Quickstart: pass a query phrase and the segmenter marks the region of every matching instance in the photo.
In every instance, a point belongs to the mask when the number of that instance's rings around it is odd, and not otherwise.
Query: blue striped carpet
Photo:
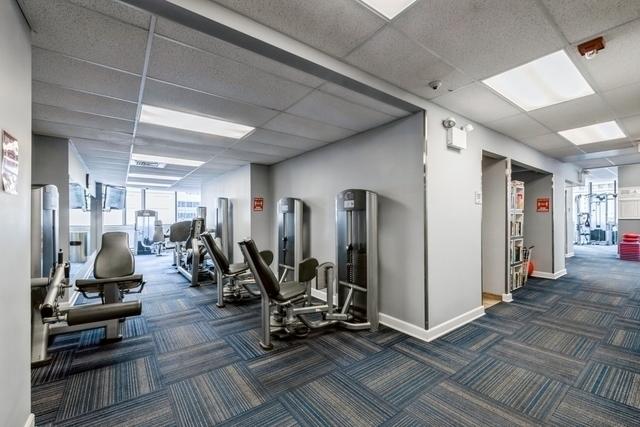
[[[556,281],[531,279],[528,286],[514,293],[514,303],[493,305],[483,317],[429,344],[385,327],[378,332],[318,331],[303,339],[274,340],[275,349],[269,353],[259,348],[259,305],[256,301],[218,308],[213,284],[192,289],[169,265],[169,257],[140,257],[136,264],[148,283],[140,297],[144,302],[143,316],[126,321],[124,341],[100,346],[101,330],[84,331],[57,337],[51,343],[53,364],[32,370],[32,408],[38,425],[83,426],[292,426],[299,425],[372,426],[414,426],[543,425],[572,426],[640,425],[640,263],[622,262],[610,256],[593,261],[592,248],[577,248],[577,256],[568,261],[570,274]]]

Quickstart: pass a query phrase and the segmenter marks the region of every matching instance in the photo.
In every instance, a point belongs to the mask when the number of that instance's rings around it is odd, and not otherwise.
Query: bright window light
[[[572,62],[563,49],[551,54],[484,80],[485,84],[526,111],[530,111],[593,94],[593,90]]]
[[[140,122],[145,123],[197,132],[238,139],[242,138],[255,129],[254,127],[234,123],[209,117],[191,114],[147,105],[143,105],[141,111]]]
[[[173,176],[157,175],[153,174],[133,173],[129,173],[129,178],[155,179],[161,180],[176,181],[181,179],[182,177],[177,176]]]
[[[384,16],[390,20],[392,19],[416,1],[417,0],[360,0],[365,4],[371,8]]]
[[[577,128],[571,129],[558,132],[560,135],[576,145],[580,145],[623,138],[626,136],[615,121],[610,121]]]
[[[152,155],[132,153],[132,161],[138,161],[149,162],[163,164],[167,164],[183,166],[189,166],[198,167],[205,163],[201,161],[184,159]]]
[[[161,183],[152,183],[146,182],[128,181],[127,184],[129,186],[140,186],[145,187],[149,186],[156,187],[169,187],[173,184]]]

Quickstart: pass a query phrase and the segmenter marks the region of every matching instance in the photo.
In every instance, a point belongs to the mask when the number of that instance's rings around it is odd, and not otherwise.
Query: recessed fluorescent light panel
[[[582,127],[566,130],[558,132],[560,135],[576,145],[581,145],[623,138],[626,136],[615,121],[610,121]]]
[[[167,157],[142,154],[132,153],[132,160],[135,161],[149,162],[151,163],[166,164],[197,167],[201,166],[205,162],[201,161]]]
[[[528,63],[484,80],[485,84],[526,111],[530,111],[593,94],[593,90],[567,55],[564,50],[561,50]]]
[[[134,181],[128,181],[127,184],[129,186],[141,186],[145,187],[149,186],[158,187],[169,187],[173,184],[159,183],[140,182]]]
[[[391,20],[416,1],[417,0],[360,0],[365,4],[388,19]]]
[[[132,173],[129,173],[128,177],[130,178],[147,179],[154,179],[161,180],[176,181],[181,179],[183,177],[173,176],[156,175],[152,174]]]
[[[141,111],[140,122],[190,131],[237,139],[241,139],[256,128],[253,127],[234,123],[209,117],[186,113],[143,104]]]

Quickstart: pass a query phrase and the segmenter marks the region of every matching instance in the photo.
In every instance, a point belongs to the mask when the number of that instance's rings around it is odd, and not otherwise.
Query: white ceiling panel
[[[635,164],[636,164],[640,163],[640,153],[636,154],[632,154],[630,155],[620,156],[610,157],[609,160],[616,165]]]
[[[529,138],[524,138],[523,142],[532,147],[541,151],[555,150],[563,148],[572,147],[576,147],[572,143],[555,133],[551,133],[543,135]]]
[[[277,132],[265,129],[258,129],[254,132],[246,137],[246,141],[255,141],[261,143],[305,151],[315,149],[327,144],[327,141],[321,141],[289,134]]]
[[[549,129],[548,129],[524,113],[521,113],[514,116],[507,117],[499,120],[486,123],[487,126],[493,129],[517,140],[543,135],[549,133]]]
[[[360,132],[394,120],[393,116],[352,103],[331,95],[318,91],[314,91],[286,111],[292,114],[343,128]]]
[[[183,176],[195,169],[194,168],[185,166],[168,165],[164,168],[154,168],[142,167],[131,165],[130,170],[131,173],[152,174],[159,174],[168,175]]]
[[[280,110],[285,109],[309,93],[311,89],[296,83],[282,79],[252,67],[228,59],[223,57],[211,54],[156,36],[153,41],[149,70],[149,76],[153,78],[166,81],[209,93],[270,108],[274,108]]]
[[[606,47],[590,60],[582,59],[586,68],[600,90],[607,91],[619,87],[640,82],[640,19],[632,23],[625,25],[605,34],[605,43]]]
[[[637,115],[620,120],[621,124],[628,134],[628,136],[634,139],[640,139],[640,115]]]
[[[637,114],[640,114],[640,83],[630,85],[618,88],[602,93],[603,97],[611,108],[620,116],[624,117]]]
[[[588,153],[596,153],[604,151],[614,150],[628,148],[633,146],[632,142],[625,138],[626,139],[621,139],[588,144],[581,145],[580,148],[584,151]]]
[[[114,18],[124,22],[144,29],[148,29],[151,15],[147,12],[124,3],[117,1],[93,0],[69,0],[71,3],[88,8],[103,14]]]
[[[562,48],[564,44],[563,39],[537,2],[524,0],[486,0],[482,1],[472,0],[421,0],[412,7],[409,12],[402,15],[392,24],[411,38],[476,79],[482,79],[522,64]]]
[[[65,124],[116,132],[129,133],[133,133],[133,122],[125,120],[112,118],[90,114],[71,111],[58,107],[50,106],[34,103],[32,107],[32,115],[34,119]]]
[[[361,4],[353,0],[324,0],[320,1],[272,0],[251,1],[235,0],[217,0],[215,1],[254,20],[275,29],[300,41],[337,57],[342,57],[346,55],[372,35],[385,24],[384,20]]]
[[[463,115],[472,120],[482,123],[491,122],[520,113],[521,111],[497,95],[480,83],[474,83],[434,99],[433,102],[445,108]]]
[[[547,149],[549,150],[544,150],[544,153],[550,156],[557,158],[561,158],[578,155],[583,154],[583,152],[577,146],[571,145],[572,146],[567,146],[559,148]]]
[[[273,155],[258,153],[250,151],[244,151],[240,149],[231,148],[233,149],[228,149],[224,152],[224,156],[228,158],[233,158],[244,161],[248,163],[254,163],[268,165],[274,164],[285,160],[287,156],[278,155]]]
[[[376,110],[397,118],[404,117],[410,114],[406,111],[392,106],[336,84],[328,82],[318,88],[323,92],[339,97],[350,102],[364,106],[368,108]]]
[[[601,96],[597,94],[587,96],[529,112],[529,115],[550,129],[556,131],[571,129],[592,124],[611,120],[616,117],[614,113],[603,100]]]
[[[162,35],[185,44],[196,47],[205,51],[237,61],[262,70],[277,76],[311,87],[317,87],[323,83],[323,80],[309,74],[270,59],[266,57],[245,49],[243,49],[219,39],[183,26],[163,18],[159,18],[156,25],[156,34]]]
[[[130,140],[126,142],[108,142],[96,140],[77,138],[73,137],[71,140],[78,150],[81,151],[85,149],[93,149],[106,151],[123,152],[129,153],[131,144]]]
[[[142,152],[137,149],[145,147],[145,154],[149,154],[206,161],[212,156],[221,152],[226,148],[224,147],[210,145],[190,144],[182,142],[178,144],[168,140],[164,140],[136,137],[134,152]],[[156,150],[154,154],[153,150]]]
[[[143,123],[139,123],[137,131],[137,136],[146,139],[156,139],[168,142],[174,145],[189,144],[194,144],[199,146],[212,147],[228,147],[238,141],[235,139],[227,138],[211,135],[155,125]]]
[[[608,167],[613,166],[611,162],[605,158],[600,159],[580,160],[572,162],[582,168],[589,169],[589,168],[593,168]]]
[[[149,78],[146,82],[143,101],[146,104],[202,115],[208,115],[236,123],[254,126],[260,126],[277,115],[278,111],[232,100],[155,80]]]
[[[121,143],[131,143],[131,135],[123,133],[106,131],[96,129],[70,125],[34,119],[32,125],[32,129],[34,134],[72,138],[76,137],[79,138]]]
[[[272,155],[278,157],[291,157],[296,156],[304,152],[303,150],[298,150],[290,148],[275,145],[265,144],[253,141],[247,140],[243,140],[233,146],[232,149],[253,152],[257,153],[262,154]]]
[[[355,134],[356,132],[305,118],[300,117],[286,113],[282,113],[265,125],[266,129],[322,141],[331,142],[339,140]]]
[[[471,78],[467,77],[416,43],[412,41],[399,31],[391,27],[386,27],[368,40],[345,58],[348,62],[363,70],[376,75],[411,92],[430,98],[441,95],[471,82]],[[442,80],[443,84],[441,88],[435,91],[428,86],[429,81]]]
[[[82,7],[62,1],[38,0],[23,0],[33,27],[32,38],[32,43],[36,46],[63,53],[78,58],[140,74],[142,70],[147,37],[147,31]]]
[[[118,71],[37,48],[32,48],[32,76],[33,80],[50,83],[74,89],[136,102],[140,85],[140,77],[135,75]]]
[[[59,107],[69,110],[94,114],[124,119],[134,121],[136,112],[136,104],[134,103],[74,90],[55,85],[34,81],[32,87],[32,99],[34,103]]]
[[[592,36],[598,36],[601,32],[633,20],[640,18],[640,2],[632,0],[542,0],[544,5],[549,11],[553,18],[569,41],[574,43]]]

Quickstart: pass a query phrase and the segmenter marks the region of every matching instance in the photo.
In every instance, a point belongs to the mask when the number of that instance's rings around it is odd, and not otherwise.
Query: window
[[[140,189],[131,188],[127,188],[126,193],[126,224],[131,225],[135,225],[135,212],[142,209],[142,193]]]
[[[123,225],[123,210],[112,209],[109,211],[103,211],[103,225],[108,226],[119,226]]]
[[[175,192],[152,190],[146,190],[145,192],[146,198],[145,209],[157,211],[158,217],[162,222],[164,224],[173,224],[176,219],[176,203]]]
[[[198,193],[177,192],[177,203],[176,222],[182,221],[189,220],[193,219],[196,215],[197,207],[200,206],[200,194]]]

